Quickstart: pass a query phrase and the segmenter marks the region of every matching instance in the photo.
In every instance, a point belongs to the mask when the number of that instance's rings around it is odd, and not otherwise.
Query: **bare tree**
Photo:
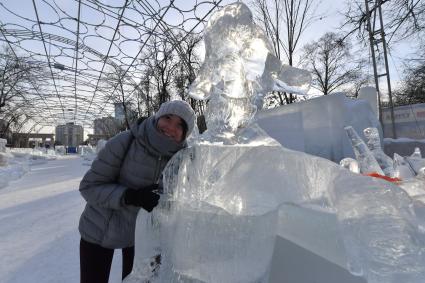
[[[0,118],[1,122],[0,133],[0,137],[6,137],[13,131],[21,131],[23,124],[32,118],[29,113],[33,113],[35,108],[33,99],[29,99],[28,94],[32,90],[36,89],[40,92],[40,85],[36,84],[40,82],[36,72],[40,72],[40,67],[27,62],[25,58],[17,56],[15,52],[8,47],[2,47],[0,53]]]
[[[379,0],[377,1],[370,1],[370,11],[371,15],[380,5],[383,13],[385,31],[388,45],[393,40],[400,40],[405,39],[425,30],[425,1],[421,0],[412,0],[408,1],[404,0]],[[344,14],[345,20],[344,26],[349,28],[349,34],[357,33],[360,38],[367,40],[367,15],[364,0],[355,0],[353,1],[347,1],[347,8]]]
[[[315,15],[316,7],[320,4],[320,0],[253,0],[253,4],[256,10],[257,19],[261,24],[272,44],[276,56],[282,61],[287,60],[288,64],[294,66],[294,55],[301,38],[307,27],[320,18],[320,15]],[[294,102],[296,98],[291,94],[278,92],[271,96],[278,100],[278,104],[282,105]]]
[[[179,57],[180,59],[177,64],[176,72],[174,77],[174,81],[176,89],[182,100],[189,102],[194,110],[199,116],[203,115],[205,107],[205,102],[203,101],[193,99],[187,96],[187,92],[188,88],[192,83],[195,79],[201,65],[201,60],[196,52],[196,49],[202,39],[201,35],[189,34],[184,36],[181,34],[179,34],[179,38],[181,38],[180,45],[180,52]]]
[[[345,90],[348,97],[357,98],[362,87],[369,86],[374,84],[373,79],[373,75],[370,73],[363,71],[358,72],[358,77],[353,80],[348,88]],[[363,70],[363,65],[362,68]]]
[[[28,84],[32,78],[32,67],[30,64],[26,63],[24,59],[18,57],[13,53],[11,49],[7,47],[3,47],[0,56],[0,113],[2,112],[8,103],[18,96],[22,96],[25,94],[26,84]]]
[[[406,105],[420,103],[425,103],[425,62],[413,67],[406,70],[406,73],[401,87],[394,92],[395,98],[395,103],[398,105]]]
[[[112,102],[115,107],[120,107],[122,110],[123,117],[121,130],[129,129],[131,125],[137,118],[136,106],[134,106],[132,101],[138,97],[136,96],[130,96],[132,92],[137,91],[138,85],[132,79],[127,76],[125,71],[118,66],[114,66],[107,74],[103,81],[104,88],[108,88],[105,92],[109,94],[104,97],[105,102]],[[111,92],[109,89],[115,90]],[[130,98],[133,98],[131,101]]]
[[[161,38],[158,36],[152,36],[149,43],[149,47],[145,53],[144,57],[141,61],[142,65],[146,66],[146,69],[150,71],[151,75],[149,79],[151,87],[153,87],[153,91],[154,95],[152,97],[151,105],[154,110],[158,110],[159,106],[163,103],[170,100],[171,96],[171,92],[173,85],[173,81],[174,75],[177,70],[177,57],[174,51],[174,47],[167,38]]]
[[[105,117],[98,119],[94,120],[95,125],[94,130],[95,130],[94,134],[97,135],[104,135],[108,139],[114,136],[119,133],[122,129],[122,126],[120,122],[116,119],[114,117],[108,116],[109,117]]]
[[[190,34],[177,33],[171,37],[163,38],[154,35],[149,42],[149,47],[142,57],[144,58],[140,62],[144,69],[143,93],[146,97],[146,101],[148,110],[148,116],[154,111],[158,109],[161,103],[170,100],[172,94],[177,94],[181,99],[190,103],[192,107],[198,115],[202,115],[204,107],[204,102],[191,99],[187,95],[187,90],[190,85],[195,79],[201,64],[201,61],[197,54],[196,49],[202,38],[198,35]]]
[[[144,71],[144,75],[143,76],[140,85],[139,83],[140,92],[138,96],[139,100],[143,100],[144,107],[143,111],[140,106],[140,102],[138,108],[139,116],[142,117],[147,117],[151,116],[154,110],[152,104],[153,99],[153,95],[151,89],[151,79],[153,75],[153,71],[150,67],[146,67]]]
[[[312,86],[324,94],[327,95],[337,90],[342,90],[342,87],[353,86],[353,82],[357,81],[362,78],[362,68],[365,62],[361,60],[354,60],[351,51],[352,47],[348,40],[343,41],[342,36],[335,33],[327,33],[318,40],[304,46],[303,53],[304,62],[303,63],[303,67],[310,71],[313,77]]]
[[[26,113],[24,105],[8,105],[3,111],[1,116],[0,131],[0,138],[10,139],[12,133],[16,132],[20,132],[25,124],[31,120],[34,122],[33,117],[27,113]]]

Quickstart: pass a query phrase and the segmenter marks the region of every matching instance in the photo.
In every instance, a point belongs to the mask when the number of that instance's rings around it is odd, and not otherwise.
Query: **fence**
[[[397,137],[398,138],[409,138],[417,140],[425,139],[425,103],[410,105],[394,107],[394,119]],[[391,113],[389,108],[383,108],[382,113],[384,136],[389,138],[393,137],[393,134],[391,122]]]

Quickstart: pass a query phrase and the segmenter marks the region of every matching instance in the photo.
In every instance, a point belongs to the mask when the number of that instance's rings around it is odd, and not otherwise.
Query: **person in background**
[[[195,122],[195,113],[187,102],[176,100],[162,103],[158,112],[153,116],[138,122],[127,131],[118,134],[109,140],[100,152],[90,168],[81,181],[79,191],[87,203],[79,221],[79,230],[81,235],[80,246],[80,283],[108,283],[114,250],[121,249],[123,258],[122,275],[123,280],[132,270],[134,257],[135,227],[137,214],[140,208],[150,212],[158,203],[160,196],[156,193],[159,189],[161,174],[168,160],[176,153],[187,146],[186,139],[193,130]]]

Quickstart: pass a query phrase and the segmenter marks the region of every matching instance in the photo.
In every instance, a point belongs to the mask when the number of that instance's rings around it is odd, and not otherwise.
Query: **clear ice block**
[[[381,142],[378,130],[377,128],[370,127],[363,130],[365,136],[368,140],[367,145],[377,161],[379,165],[382,169],[385,175],[391,177],[395,177],[394,162],[390,157],[385,154],[381,147]]]
[[[378,163],[373,153],[369,149],[368,147],[351,126],[348,126],[343,129],[345,129],[349,139],[351,141],[356,158],[359,163],[360,168],[360,172],[364,174],[371,173],[377,173],[381,175],[385,175]]]

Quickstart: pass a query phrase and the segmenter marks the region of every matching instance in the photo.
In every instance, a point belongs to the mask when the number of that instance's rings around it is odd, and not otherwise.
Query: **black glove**
[[[133,189],[127,189],[124,193],[124,203],[127,205],[139,206],[146,210],[146,211],[151,212],[158,204],[159,198],[160,200],[160,195],[152,191],[158,190],[158,184],[154,184],[137,190]]]

